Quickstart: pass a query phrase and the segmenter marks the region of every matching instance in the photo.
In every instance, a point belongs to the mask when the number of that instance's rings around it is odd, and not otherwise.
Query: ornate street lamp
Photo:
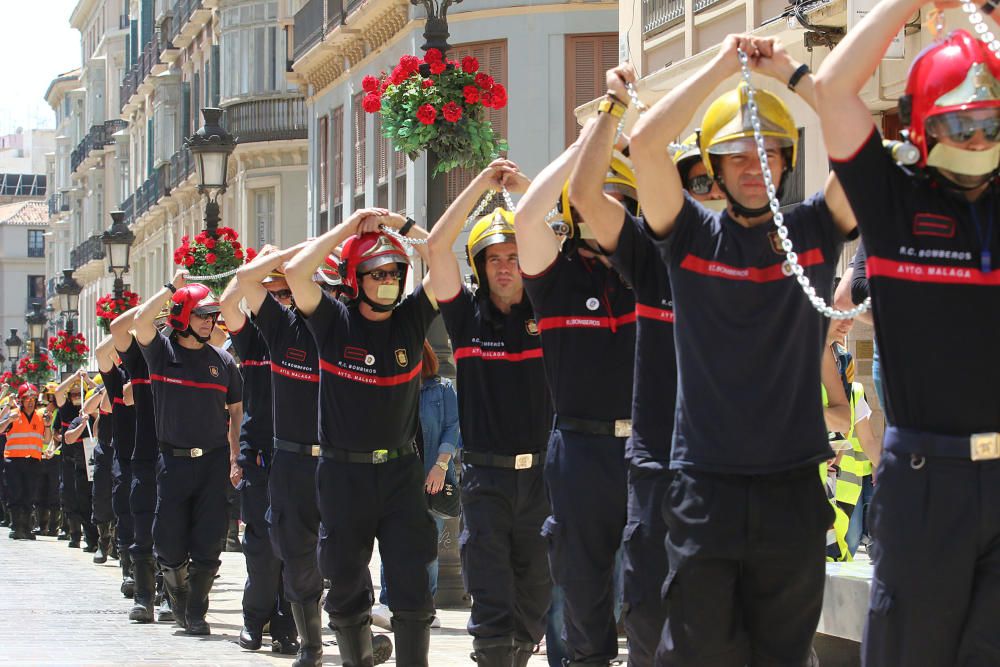
[[[66,328],[68,333],[74,334],[74,318],[78,313],[79,300],[82,287],[74,278],[72,269],[63,269],[63,280],[56,287],[61,314],[66,318]]]
[[[411,0],[411,4],[415,6],[423,5],[427,15],[424,32],[425,43],[420,48],[425,51],[431,48],[436,48],[444,54],[451,48],[447,41],[449,34],[447,19],[447,10],[453,4],[460,4],[462,0]]]
[[[111,229],[102,233],[102,242],[105,247],[105,254],[108,259],[109,267],[109,272],[115,275],[114,287],[115,299],[121,299],[124,289],[123,276],[129,269],[130,249],[135,238],[134,234],[124,222],[124,211],[114,211],[110,213],[113,223]]]
[[[19,358],[20,353],[23,342],[18,335],[17,329],[12,328],[10,337],[4,341],[7,351],[7,357],[11,362],[13,368]]]
[[[198,192],[207,194],[208,198],[205,208],[205,218],[206,230],[214,233],[220,220],[219,215],[218,197],[226,191],[228,162],[229,157],[237,145],[238,139],[227,132],[219,123],[223,110],[216,108],[202,108],[204,125],[185,141],[185,146],[190,152],[195,165],[198,181]]]
[[[28,335],[29,339],[35,342],[35,355],[37,356],[40,351],[45,334],[45,330],[47,323],[47,317],[40,304],[33,304],[32,311],[25,316],[28,327]]]

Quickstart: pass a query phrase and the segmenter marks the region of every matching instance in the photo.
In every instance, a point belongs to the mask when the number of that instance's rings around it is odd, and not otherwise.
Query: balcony
[[[190,157],[189,151],[185,148],[182,148],[173,154],[167,167],[169,171],[165,183],[165,188],[166,194],[168,194],[186,180],[194,171],[194,165]]]
[[[166,171],[163,167],[155,171],[133,194],[133,219],[138,219],[158,203],[159,200],[166,194],[164,186],[165,176]]]
[[[293,98],[256,100],[234,104],[225,109],[223,124],[231,134],[237,137],[240,145],[257,142],[307,139],[307,115],[304,99],[300,97]]]
[[[104,246],[101,239],[101,234],[93,235],[73,249],[70,254],[70,263],[73,269],[76,270],[90,262],[97,260],[99,261],[105,259]]]
[[[70,203],[69,196],[65,193],[52,193],[48,199],[48,208],[49,216],[51,217],[70,210]]]
[[[647,38],[660,32],[680,22],[684,15],[684,0],[642,0],[643,36]],[[695,6],[697,11],[698,2],[702,2],[706,0],[696,0]],[[716,0],[708,0],[711,2]]]
[[[694,0],[693,5],[693,13],[697,13],[705,9],[722,1],[723,0]]]
[[[218,4],[200,0],[176,0],[173,8],[170,32],[167,36],[168,41],[176,48],[185,48],[211,19],[211,9],[204,5],[211,4]]]
[[[169,46],[169,42],[160,31],[155,31],[152,37],[143,48],[136,61],[123,77],[119,92],[119,102],[122,109],[128,106],[132,98],[139,92],[140,88],[149,76],[154,73],[154,68],[161,63],[161,56]]]
[[[127,225],[131,225],[134,220],[134,192],[120,204],[120,210],[124,213],[123,218],[123,222]]]
[[[88,133],[71,154],[71,171],[76,172],[80,166],[86,162],[93,151],[100,151],[106,146],[114,143],[113,134],[127,127],[127,122],[120,119],[114,119],[91,127]]]
[[[314,46],[322,41],[324,35],[330,32],[338,26],[346,24],[347,16],[362,4],[363,0],[310,0],[294,16],[294,39],[293,60],[297,60]]]

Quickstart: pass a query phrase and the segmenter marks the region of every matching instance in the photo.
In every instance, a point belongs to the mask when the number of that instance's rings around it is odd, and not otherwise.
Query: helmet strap
[[[769,204],[755,209],[748,208],[739,202],[730,192],[727,188],[717,169],[714,179],[732,207],[734,214],[748,219],[752,218],[756,218],[766,214],[771,211]],[[787,177],[790,171],[786,168],[782,174],[776,193],[776,199],[780,200],[783,196],[783,192]]]
[[[206,344],[210,341],[211,333],[208,337],[203,337],[199,335],[193,330],[189,324],[187,328],[183,331],[176,331],[177,335],[187,337],[193,337],[197,341],[202,344]]]

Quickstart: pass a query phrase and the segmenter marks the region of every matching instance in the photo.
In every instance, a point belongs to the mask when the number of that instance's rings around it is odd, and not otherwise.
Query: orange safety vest
[[[44,445],[43,438],[45,426],[40,410],[36,410],[30,419],[20,409],[18,415],[7,434],[6,448],[4,454],[5,458],[28,458],[41,459]]]

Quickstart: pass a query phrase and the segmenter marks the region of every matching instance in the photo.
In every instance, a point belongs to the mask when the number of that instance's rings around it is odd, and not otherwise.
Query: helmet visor
[[[987,141],[996,142],[1000,137],[1000,108],[985,110],[990,112],[984,115],[983,111],[973,112],[966,112],[960,111],[941,114],[927,118],[925,125],[928,134],[937,139],[946,139],[958,143],[965,143],[971,140],[980,130]]]

